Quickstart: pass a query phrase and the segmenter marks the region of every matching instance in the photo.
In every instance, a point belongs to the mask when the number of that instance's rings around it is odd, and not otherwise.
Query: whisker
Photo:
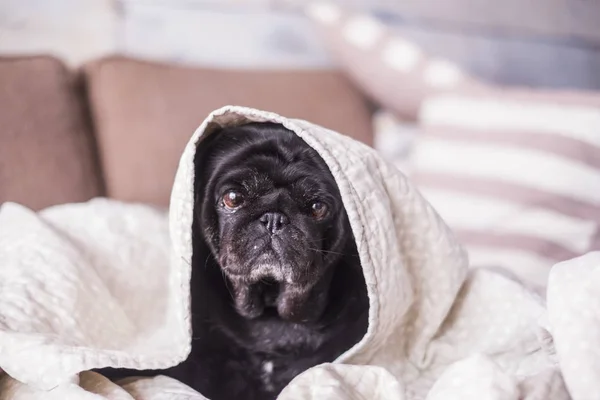
[[[309,247],[308,249],[311,250],[323,253],[327,253],[332,254],[341,255],[345,256],[349,254],[337,252],[326,250],[325,250],[314,248]]]
[[[234,295],[232,290],[229,285],[228,280],[223,270],[220,269],[223,278],[224,284],[224,285],[229,293],[232,299],[233,297],[234,299]]]
[[[310,247],[307,249],[314,251],[322,253],[339,255],[343,256],[347,256],[352,257],[359,258],[359,256],[358,254],[348,253],[343,253],[332,251],[319,249],[315,248],[310,248]]]
[[[204,265],[204,269],[206,269],[210,258],[211,254],[208,254],[208,255],[205,261]]]

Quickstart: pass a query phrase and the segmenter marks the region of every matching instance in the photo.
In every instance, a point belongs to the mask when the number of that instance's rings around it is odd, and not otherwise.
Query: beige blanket
[[[600,258],[600,254],[592,254],[554,267],[547,292],[547,309],[539,299],[514,281],[487,270],[468,271],[467,257],[436,213],[399,171],[382,160],[375,151],[346,137],[310,123],[247,108],[227,106],[212,113],[194,134],[183,153],[173,189],[169,216],[145,206],[98,199],[82,204],[59,206],[36,213],[16,204],[4,204],[0,210],[0,366],[7,374],[0,381],[0,399],[30,400],[37,399],[205,399],[202,395],[167,377],[132,379],[115,384],[88,370],[100,367],[165,368],[183,361],[190,350],[189,283],[192,251],[191,240],[194,157],[197,144],[217,127],[254,121],[275,121],[294,131],[323,157],[339,185],[360,255],[370,299],[369,328],[364,338],[335,362],[313,368],[298,376],[283,392],[279,399],[384,399],[389,400],[512,399],[600,399]]]

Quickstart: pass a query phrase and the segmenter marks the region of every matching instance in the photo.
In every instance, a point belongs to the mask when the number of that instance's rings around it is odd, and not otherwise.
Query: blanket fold
[[[338,184],[356,241],[369,295],[369,327],[363,339],[332,363],[318,366],[301,373],[281,394],[279,399],[359,399],[414,400],[463,399],[600,399],[600,387],[592,377],[600,377],[600,293],[592,289],[600,284],[600,255],[593,254],[554,267],[548,289],[548,310],[539,297],[511,279],[490,270],[469,270],[466,254],[446,225],[406,178],[370,148],[337,133],[310,123],[244,107],[228,106],[212,112],[193,135],[183,153],[175,179],[168,213],[145,206],[97,198],[87,203],[53,207],[36,213],[16,204],[4,204],[0,209],[0,368],[7,372],[0,380],[0,399],[206,399],[181,383],[165,377],[127,379],[116,384],[89,370],[106,367],[142,369],[164,369],[182,362],[191,349],[190,286],[194,192],[194,158],[204,139],[223,127],[255,122],[276,122],[293,131],[321,155]]]

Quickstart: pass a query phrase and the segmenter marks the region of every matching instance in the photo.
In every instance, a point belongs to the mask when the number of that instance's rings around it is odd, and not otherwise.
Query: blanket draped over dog
[[[90,369],[105,367],[159,369],[176,365],[188,356],[191,341],[189,284],[192,252],[194,157],[198,143],[217,128],[255,121],[278,122],[296,133],[322,156],[339,186],[356,241],[368,289],[370,303],[368,331],[362,340],[332,363],[313,367],[296,378],[281,394],[279,399],[345,399],[427,400],[470,399],[527,400],[600,399],[600,261],[600,254],[592,254],[554,266],[548,286],[546,305],[517,282],[487,270],[468,271],[468,259],[448,228],[405,177],[369,148],[346,137],[310,123],[252,109],[228,106],[213,112],[196,131],[184,151],[174,183],[169,215],[149,207],[99,199],[85,203],[52,207],[37,213],[16,204],[4,204],[0,211],[0,368],[5,372],[0,381],[0,400],[65,399],[205,399],[202,395],[169,377],[131,378],[114,384]]]

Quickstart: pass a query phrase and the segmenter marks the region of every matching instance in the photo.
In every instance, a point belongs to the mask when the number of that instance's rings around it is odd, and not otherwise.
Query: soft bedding
[[[337,133],[312,124],[253,109],[230,106],[214,111],[193,135],[183,153],[173,187],[169,215],[147,206],[102,199],[50,208],[37,213],[17,204],[4,204],[0,210],[0,368],[7,372],[0,380],[0,399],[28,400],[33,399],[204,399],[203,395],[168,377],[132,378],[115,383],[90,370],[105,367],[163,369],[185,360],[191,347],[189,284],[192,252],[194,157],[197,146],[218,128],[254,121],[274,121],[297,133],[324,158],[338,184],[356,241],[369,295],[369,326],[364,338],[335,361],[306,370],[285,388],[279,399],[384,399],[389,400],[510,399],[585,400],[600,399],[600,298],[600,253],[594,253],[554,266],[548,283],[547,304],[515,281],[489,270],[469,270],[466,254],[442,220],[405,177],[370,148]]]

